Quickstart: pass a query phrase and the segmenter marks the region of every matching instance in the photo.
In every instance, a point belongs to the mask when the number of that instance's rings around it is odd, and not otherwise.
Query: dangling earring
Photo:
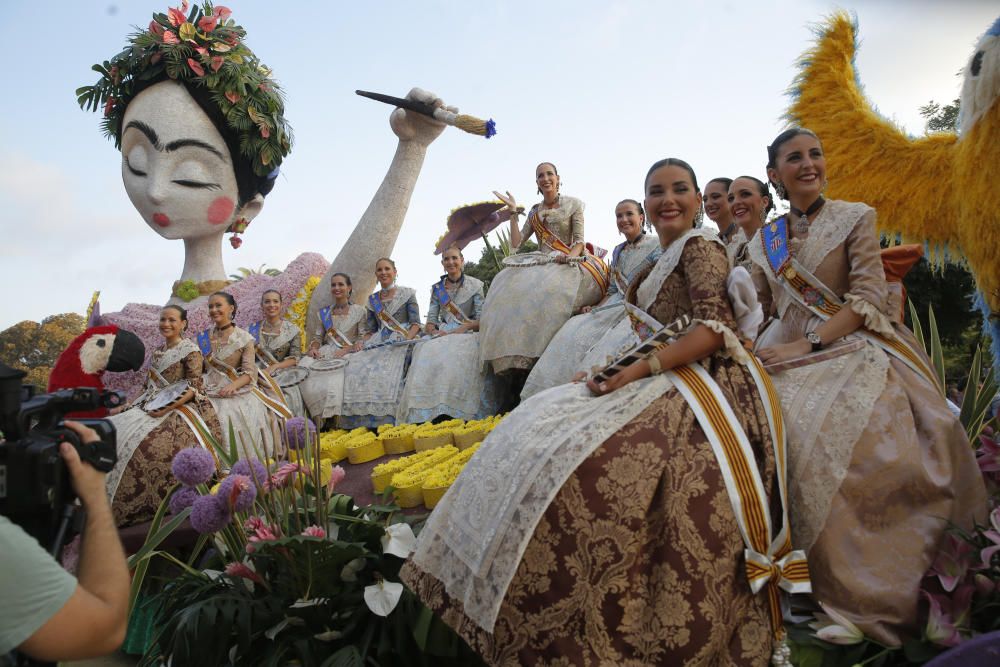
[[[242,244],[242,240],[238,235],[245,232],[250,222],[245,217],[241,217],[230,225],[227,230],[227,231],[232,233],[230,240],[233,249],[238,249]]]
[[[787,199],[787,191],[783,183],[780,181],[774,184],[775,191],[781,199]]]
[[[759,215],[761,224],[763,224],[766,220],[768,211],[766,210],[768,209],[761,209],[760,216]]]
[[[693,228],[701,228],[703,225],[704,214],[703,209],[699,206],[693,221]]]

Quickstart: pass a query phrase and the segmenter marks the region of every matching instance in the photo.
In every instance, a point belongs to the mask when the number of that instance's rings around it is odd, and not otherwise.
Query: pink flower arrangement
[[[312,525],[303,530],[302,535],[305,536],[320,538],[325,538],[327,533],[324,529],[316,525]]]
[[[169,30],[164,30],[162,37],[164,44],[179,44],[180,40],[176,34]]]
[[[201,65],[195,60],[191,58],[187,58],[187,63],[189,67],[193,72],[199,76],[204,76],[205,72]]]
[[[234,563],[236,562],[226,565],[225,572],[228,576],[248,579],[258,584],[264,585],[265,583],[263,579],[252,569],[244,563]]]
[[[346,477],[346,470],[340,465],[333,465],[330,478],[328,481],[326,486],[328,493],[332,492],[338,483]]]
[[[198,28],[205,33],[209,33],[213,31],[219,22],[219,17],[215,15],[210,16],[205,16],[198,20]]]

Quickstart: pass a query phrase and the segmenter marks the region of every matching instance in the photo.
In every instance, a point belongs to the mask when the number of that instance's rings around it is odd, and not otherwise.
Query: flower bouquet
[[[180,570],[147,603],[155,617],[153,637],[140,664],[205,665],[283,664],[316,665],[481,665],[478,657],[399,582],[398,571],[415,546],[414,522],[399,514],[396,504],[357,507],[351,498],[335,492],[345,470],[323,456],[315,429],[309,421],[293,417],[286,425],[286,443],[294,461],[267,461],[248,453],[238,460],[214,460],[219,453],[193,448],[177,453],[172,468],[179,482],[160,508],[146,544],[132,559],[138,581],[132,587],[137,592],[150,557],[162,556]],[[173,554],[156,550],[167,534],[187,518],[201,537],[186,563]],[[168,509],[174,517],[161,526]],[[228,475],[216,472],[229,463]]]

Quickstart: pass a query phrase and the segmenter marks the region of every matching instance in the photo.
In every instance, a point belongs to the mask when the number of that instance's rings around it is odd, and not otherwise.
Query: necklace
[[[345,312],[349,309],[350,303],[338,304],[334,303],[332,308],[333,312]]]
[[[464,273],[463,273],[461,274],[460,274],[459,278],[455,280],[452,280],[446,273],[445,277],[448,283],[455,285],[456,285],[461,283],[464,277]]]
[[[726,229],[726,230],[719,235],[725,243],[729,242],[736,231],[737,227],[737,223],[733,221]]]
[[[222,332],[226,330],[235,326],[234,323],[231,322],[227,324],[220,327],[221,326],[216,326],[216,331],[221,333]]]
[[[811,224],[808,217],[818,211],[825,204],[825,200],[821,194],[804,212],[794,207],[790,207],[790,215],[797,218],[793,224],[793,228],[796,233],[807,233]]]

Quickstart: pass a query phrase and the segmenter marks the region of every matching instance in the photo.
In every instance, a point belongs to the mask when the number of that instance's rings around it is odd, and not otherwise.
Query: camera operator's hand
[[[97,470],[91,466],[82,462],[76,449],[69,442],[62,442],[60,446],[60,453],[68,468],[73,488],[79,497],[85,508],[89,510],[99,503],[107,504],[105,480],[106,474]],[[100,441],[99,435],[91,428],[74,421],[65,420],[65,426],[75,432],[84,444]]]

